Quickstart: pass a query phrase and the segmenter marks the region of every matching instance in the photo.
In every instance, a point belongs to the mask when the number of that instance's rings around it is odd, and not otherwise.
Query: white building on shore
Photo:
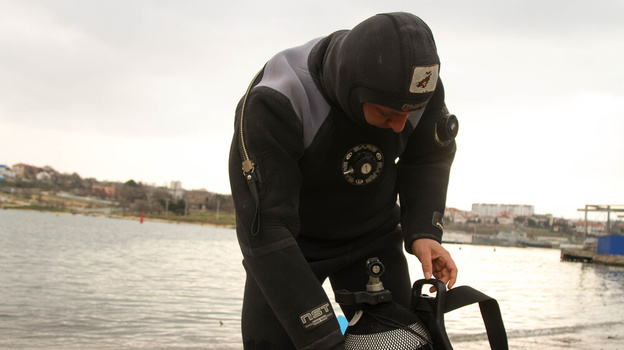
[[[173,198],[173,200],[179,200],[183,198],[184,196],[185,191],[182,187],[182,185],[181,181],[171,181],[170,185],[169,190]]]
[[[534,216],[534,205],[507,204],[495,204],[473,203],[471,213],[474,215],[481,217],[497,217],[500,213],[505,212],[510,213],[513,217],[524,216]]]
[[[0,181],[3,181],[7,179],[8,178],[15,178],[15,173],[9,169],[6,165],[0,164]]]

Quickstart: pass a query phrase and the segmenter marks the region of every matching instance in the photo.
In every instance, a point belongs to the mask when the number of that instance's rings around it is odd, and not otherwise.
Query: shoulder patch
[[[433,92],[436,87],[438,79],[438,75],[439,65],[435,65],[427,66],[417,66],[413,68],[412,77],[409,90],[412,93],[426,93]]]

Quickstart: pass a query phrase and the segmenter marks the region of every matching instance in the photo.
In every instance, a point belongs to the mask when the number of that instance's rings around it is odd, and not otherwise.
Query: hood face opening
[[[340,107],[352,120],[361,125],[367,125],[362,109],[362,104],[366,101],[401,111],[414,111],[424,108],[433,94],[438,80],[439,60],[433,36],[428,26],[417,16],[407,13],[389,13],[374,16],[361,23],[351,30],[333,36],[324,56],[322,74],[324,89],[331,103]]]

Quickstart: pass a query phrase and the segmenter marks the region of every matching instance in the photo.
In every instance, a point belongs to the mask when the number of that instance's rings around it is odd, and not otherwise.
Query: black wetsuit
[[[410,281],[402,245],[411,253],[411,243],[417,239],[430,238],[441,242],[442,224],[450,168],[455,152],[455,142],[436,142],[435,122],[446,112],[443,87],[437,73],[439,63],[432,35],[425,23],[409,13],[376,15],[349,31],[340,31],[277,54],[266,64],[237,108],[234,136],[230,156],[230,181],[237,214],[237,233],[247,274],[242,321],[243,341],[246,349],[340,349],[343,338],[321,282],[329,277],[334,289],[363,290],[366,282],[365,260],[376,255],[387,266],[382,281],[395,300],[405,305],[409,302]],[[370,102],[400,110],[414,110],[401,133],[376,128],[366,123],[362,110],[362,102]],[[420,80],[415,67],[433,67],[436,73]],[[256,167],[241,170],[243,161],[252,160]],[[398,192],[401,206],[396,203]]]

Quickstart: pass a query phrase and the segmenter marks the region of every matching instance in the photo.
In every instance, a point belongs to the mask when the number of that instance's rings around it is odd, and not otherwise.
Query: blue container
[[[612,235],[598,238],[597,251],[598,254],[620,255],[624,255],[624,236]]]

